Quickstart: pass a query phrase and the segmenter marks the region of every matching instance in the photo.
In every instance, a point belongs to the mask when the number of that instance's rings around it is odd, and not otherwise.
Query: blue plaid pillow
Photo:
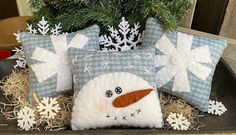
[[[154,48],[148,48],[140,50],[117,52],[85,51],[71,48],[69,52],[70,57],[73,61],[72,69],[74,77],[74,85],[75,93],[74,104],[71,123],[73,130],[80,130],[94,128],[99,128],[115,126],[125,126],[144,127],[157,128],[162,127],[163,123],[159,100],[158,98],[157,91],[155,91],[155,69],[153,65],[154,52],[155,52]]]
[[[215,68],[227,44],[225,40],[219,39],[212,39],[207,37],[195,36],[175,31],[171,32],[164,31],[164,30],[158,21],[153,18],[147,20],[146,28],[142,47],[146,47],[155,46],[156,50],[155,62],[156,72],[157,86],[160,90],[181,98],[185,100],[199,109],[203,111],[208,111],[208,102],[211,90],[211,84]]]
[[[72,75],[70,67],[70,63],[67,51],[69,47],[74,48],[81,48],[89,50],[98,50],[99,40],[99,34],[100,30],[98,26],[95,25],[88,28],[74,33],[68,34],[64,34],[56,36],[50,36],[36,35],[28,33],[20,33],[20,40],[22,43],[27,61],[27,63],[30,69],[29,82],[30,80],[29,93],[29,98],[31,102],[35,100],[32,99],[32,94],[35,92],[37,96],[41,99],[44,97],[56,96],[62,92],[72,89]]]

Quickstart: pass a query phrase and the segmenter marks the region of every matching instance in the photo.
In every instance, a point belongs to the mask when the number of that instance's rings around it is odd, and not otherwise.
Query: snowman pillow
[[[155,70],[153,65],[154,49],[150,48],[140,50],[117,52],[84,51],[77,49],[69,48],[69,54],[73,64],[74,86],[75,91],[74,100],[74,105],[72,115],[71,125],[73,130],[79,130],[110,127],[115,126],[147,127],[152,128],[159,128],[163,126],[163,120],[158,95],[157,91],[155,89]]]
[[[32,103],[34,103],[32,98],[32,94],[36,93],[37,97],[41,99],[44,97],[56,96],[62,92],[72,89],[72,75],[67,51],[69,47],[73,48],[81,48],[89,50],[98,50],[99,39],[99,31],[100,33],[99,26],[95,25],[88,28],[74,33],[55,36],[48,36],[38,35],[27,33],[20,33],[20,40],[22,43],[26,57],[27,63],[30,69],[29,82],[30,80],[29,93],[29,98]]]
[[[151,18],[147,21],[144,39],[142,47],[148,47],[152,46],[156,48],[155,63],[156,70],[157,86],[160,90],[181,98],[187,101],[199,109],[203,111],[208,111],[208,100],[210,95],[211,89],[211,84],[215,68],[221,56],[223,51],[227,45],[225,40],[219,39],[213,39],[205,37],[191,35],[175,31],[171,32],[164,31],[159,22],[155,18]]]

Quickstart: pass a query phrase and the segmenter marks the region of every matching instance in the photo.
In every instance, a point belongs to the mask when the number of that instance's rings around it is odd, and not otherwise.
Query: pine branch
[[[43,15],[50,23],[57,24],[60,22],[63,28],[63,30],[69,32],[84,28],[88,26],[96,23],[101,27],[102,31],[108,28],[108,25],[113,26],[117,26],[123,16],[131,23],[135,23],[140,22],[141,30],[143,30],[145,26],[146,21],[148,17],[154,17],[160,20],[166,29],[172,29],[176,28],[177,24],[186,14],[190,8],[191,4],[190,0],[30,0],[31,6],[39,10],[35,12],[33,17],[32,22],[36,22],[40,20]],[[37,3],[41,3],[38,6]]]
[[[62,26],[66,26],[64,27],[63,27],[65,31],[70,31],[76,29],[83,28],[95,23],[101,26],[102,30],[104,28],[108,29],[108,25],[112,25],[119,22],[121,16],[119,13],[118,9],[113,7],[114,6],[108,6],[111,4],[111,5],[115,3],[113,3],[108,5],[104,5],[104,3],[100,2],[89,6],[88,8],[80,9],[82,10],[77,10],[77,12],[72,12],[74,13],[69,12],[69,14],[64,14],[58,17],[57,20],[62,22]]]

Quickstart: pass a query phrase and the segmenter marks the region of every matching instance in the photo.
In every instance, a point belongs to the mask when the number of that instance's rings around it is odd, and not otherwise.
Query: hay
[[[29,74],[29,70],[22,70],[20,71],[14,71],[10,76],[3,79],[0,83],[0,88],[2,89],[3,93],[7,100],[8,101],[0,102],[0,109],[1,113],[5,116],[7,120],[17,120],[17,113],[22,107],[26,106],[30,107],[34,109],[36,113],[35,115],[36,121],[35,127],[32,129],[39,130],[43,128],[45,130],[56,131],[66,129],[70,124],[72,110],[73,102],[73,98],[72,94],[64,94],[56,98],[61,108],[55,119],[51,120],[47,119],[42,119],[38,111],[37,113],[36,106],[31,105],[28,100],[28,91],[29,79],[28,81]],[[170,112],[177,113],[181,113],[190,121],[191,125],[190,129],[198,130],[198,128],[202,126],[199,121],[198,116],[199,111],[185,102],[185,101],[179,99],[164,93],[160,92],[160,101],[163,114],[165,120],[168,116]],[[164,129],[170,129],[170,127],[165,121],[165,125]]]
[[[71,94],[64,94],[60,96],[56,97],[61,109],[58,114],[56,118],[52,120],[46,119],[42,119],[40,116],[39,112],[37,112],[36,106],[31,105],[28,99],[29,94],[28,96],[29,76],[29,70],[20,70],[22,71],[15,70],[9,77],[5,77],[0,83],[0,87],[3,92],[3,94],[6,98],[8,100],[4,102],[0,102],[0,108],[1,112],[5,117],[8,120],[16,120],[17,118],[17,113],[22,107],[26,106],[30,107],[34,109],[36,113],[35,115],[36,121],[35,127],[32,129],[39,130],[41,126],[42,127],[46,130],[54,131],[65,129],[66,127],[70,125],[71,115],[73,103],[72,102],[72,98]]]
[[[184,101],[180,99],[162,92],[160,92],[160,102],[164,119],[165,120],[167,120],[166,119],[171,112],[174,113],[184,114],[182,115],[187,118],[191,125],[190,126],[190,130],[198,130],[199,128],[203,126],[199,121],[199,117],[198,116],[200,111],[195,108]],[[171,128],[166,121],[165,121],[165,125],[164,127],[165,129],[169,129]]]

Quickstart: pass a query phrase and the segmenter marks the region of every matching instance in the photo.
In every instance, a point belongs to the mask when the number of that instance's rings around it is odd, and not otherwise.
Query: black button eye
[[[122,88],[121,87],[117,87],[115,90],[115,91],[117,94],[121,94],[122,92]]]
[[[106,91],[106,96],[108,97],[112,97],[113,96],[113,92],[111,90],[107,90],[109,91]]]

